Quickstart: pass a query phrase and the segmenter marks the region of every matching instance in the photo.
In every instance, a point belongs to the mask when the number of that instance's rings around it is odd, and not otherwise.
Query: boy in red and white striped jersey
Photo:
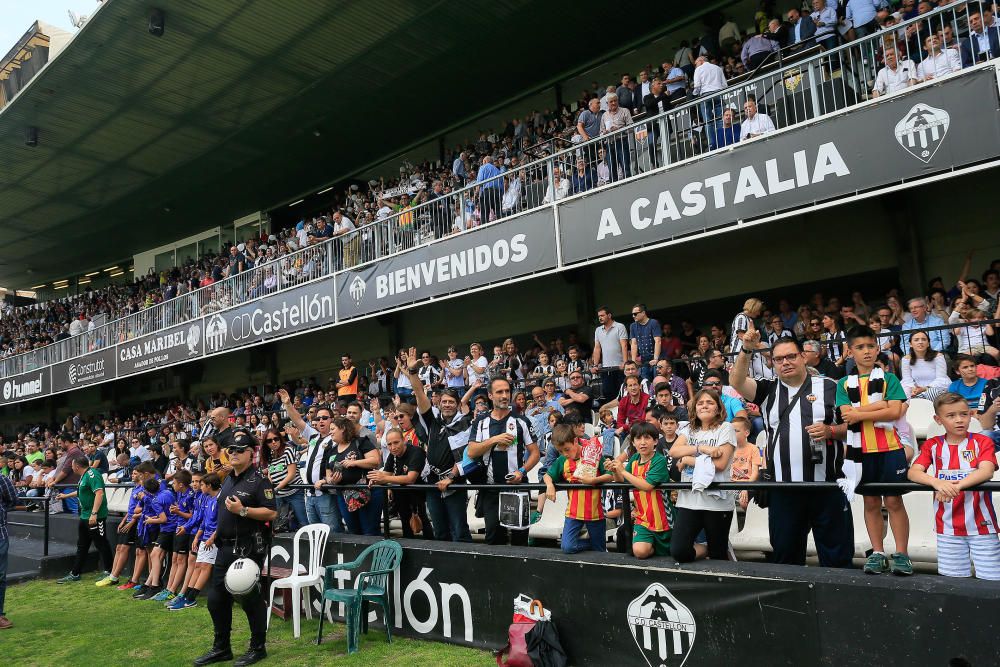
[[[1000,580],[1000,539],[997,534],[997,518],[990,491],[966,490],[991,479],[998,465],[992,440],[987,436],[968,432],[971,415],[966,399],[957,393],[946,392],[935,399],[935,420],[945,428],[947,434],[926,440],[908,473],[910,481],[929,485],[935,489],[934,507],[939,573],[946,576],[970,577],[973,563],[977,579]],[[934,476],[926,472],[933,467]]]

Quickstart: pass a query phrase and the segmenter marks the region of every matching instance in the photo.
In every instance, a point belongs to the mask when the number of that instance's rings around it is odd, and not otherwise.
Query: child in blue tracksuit
[[[191,527],[194,531],[191,546],[192,553],[197,552],[195,564],[188,578],[186,590],[171,603],[168,609],[179,610],[196,606],[197,596],[207,583],[218,552],[215,542],[215,535],[217,526],[218,504],[221,480],[216,473],[208,473],[201,478],[201,493],[199,506],[194,513],[197,517],[197,528]]]
[[[149,556],[149,573],[143,590],[132,596],[137,599],[152,599],[162,591],[161,576],[166,555],[171,553],[177,522],[177,516],[171,512],[171,507],[176,501],[176,494],[171,488],[158,490],[152,501],[150,510],[146,519],[146,525],[153,525],[158,528],[155,543]]]
[[[198,545],[193,541],[200,527],[202,518],[202,508],[204,497],[202,490],[203,472],[192,472],[191,493],[191,515],[177,531],[177,535],[185,535],[188,545],[184,580],[181,589],[178,593],[178,597],[183,597],[190,584],[194,572],[198,549]],[[166,607],[173,608],[173,602]]]
[[[142,482],[142,490],[137,495],[137,501],[133,515],[137,518],[137,539],[136,562],[132,577],[138,585],[134,586],[133,598],[146,592],[146,584],[138,584],[138,579],[149,561],[151,548],[157,543],[161,521],[159,514],[156,510],[156,498],[160,491],[160,483],[152,474]]]
[[[130,549],[137,545],[137,528],[138,518],[135,514],[135,509],[139,501],[138,497],[142,490],[142,474],[138,469],[133,469],[130,474],[131,479],[134,486],[129,495],[128,511],[118,525],[115,555],[111,572],[103,579],[97,582],[97,587],[117,586],[122,590],[134,588],[135,584],[131,582],[119,587],[119,578],[127,563]]]
[[[185,524],[193,515],[194,492],[191,488],[192,474],[187,469],[182,469],[175,472],[171,479],[171,483],[175,496],[175,502],[169,507],[169,513],[172,517],[175,526],[174,535],[170,558],[170,573],[166,585],[162,591],[152,599],[156,601],[170,602],[176,597],[175,592],[179,590],[184,580],[190,544],[190,535],[184,529]]]

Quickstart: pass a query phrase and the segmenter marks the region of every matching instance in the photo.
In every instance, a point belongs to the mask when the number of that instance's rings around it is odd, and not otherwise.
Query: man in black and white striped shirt
[[[511,410],[512,390],[511,383],[505,378],[494,378],[489,384],[489,398],[493,405],[492,411],[476,419],[470,427],[467,451],[470,458],[482,461],[482,468],[468,474],[469,481],[478,484],[497,484],[497,491],[480,491],[477,495],[477,516],[483,516],[485,523],[487,545],[506,545],[509,531],[499,523],[499,494],[504,484],[520,484],[527,478],[527,474],[540,460],[539,450],[527,419],[513,414]],[[527,546],[528,530],[510,530],[510,544],[517,546]]]
[[[735,355],[743,349],[744,345],[742,336],[754,326],[754,319],[760,316],[763,311],[764,306],[763,302],[755,298],[748,298],[745,303],[743,310],[735,316],[730,328],[730,353]],[[757,352],[751,355],[747,373],[751,378],[760,379],[771,379],[775,377],[773,370],[768,364],[763,353]]]
[[[837,423],[836,398],[836,383],[831,379],[809,375],[800,342],[793,338],[780,338],[771,348],[773,366],[778,378],[774,380],[754,380],[747,375],[750,358],[760,339],[760,332],[751,324],[742,337],[742,345],[730,377],[732,386],[746,399],[760,406],[767,436],[766,464],[775,482],[834,481],[842,476],[846,426]],[[812,530],[821,566],[850,567],[854,551],[853,525],[849,502],[840,489],[802,491],[774,489],[769,491],[769,530],[774,563],[805,565],[807,536]]]

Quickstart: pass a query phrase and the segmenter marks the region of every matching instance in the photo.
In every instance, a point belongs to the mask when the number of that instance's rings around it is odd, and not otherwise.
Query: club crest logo
[[[225,318],[219,314],[215,314],[209,320],[206,327],[206,344],[211,352],[219,351],[224,348],[228,335],[228,327]]]
[[[640,595],[631,601],[627,609],[627,618],[637,646],[650,667],[681,667],[689,656],[695,640],[696,630],[695,620],[689,609],[675,597],[661,583],[653,583]]]
[[[351,297],[354,301],[356,306],[360,306],[366,291],[366,283],[361,277],[356,275],[349,284],[349,292]]]
[[[189,357],[198,354],[198,349],[201,338],[201,328],[199,323],[193,323],[187,332],[187,339],[186,337]]]
[[[950,116],[947,111],[929,106],[923,103],[918,103],[912,107],[896,125],[894,132],[897,141],[902,148],[911,155],[925,163],[929,162],[943,143],[950,125]]]

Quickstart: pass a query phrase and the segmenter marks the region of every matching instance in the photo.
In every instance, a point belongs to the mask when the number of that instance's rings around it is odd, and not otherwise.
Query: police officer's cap
[[[258,444],[256,437],[250,431],[243,429],[235,429],[233,435],[233,439],[228,448],[242,451],[247,449],[256,448]]]

